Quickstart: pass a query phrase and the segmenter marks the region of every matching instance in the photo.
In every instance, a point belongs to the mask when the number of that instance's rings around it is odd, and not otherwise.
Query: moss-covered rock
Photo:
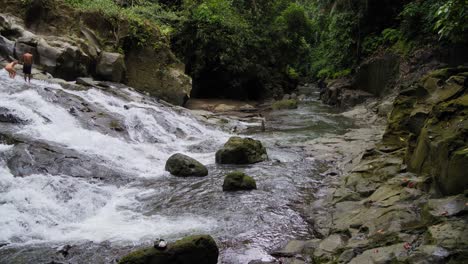
[[[202,164],[196,160],[188,156],[179,153],[171,156],[166,162],[165,169],[175,176],[179,176],[184,177],[193,176],[202,177],[208,175],[208,171],[206,167]]]
[[[294,99],[282,99],[284,100],[277,101],[272,104],[272,109],[276,110],[287,109],[297,109],[298,107],[298,101]]]
[[[248,190],[252,190],[257,188],[255,180],[251,177],[241,172],[232,172],[227,175],[224,180],[223,187],[223,191],[229,191]]]
[[[406,147],[406,162],[410,171],[420,174],[432,175],[435,188],[445,195],[459,194],[468,188],[468,179],[465,175],[468,168],[468,139],[466,135],[468,131],[468,105],[466,68],[458,68],[437,70],[426,75],[416,83],[401,92],[395,102],[394,109],[389,119],[389,124],[383,139],[385,143]]]
[[[216,152],[216,163],[223,164],[251,164],[267,160],[268,158],[267,153],[265,148],[260,141],[251,138],[231,137],[225,145],[221,149]]]
[[[196,236],[190,236],[177,241],[171,244],[169,244],[167,248],[163,250],[152,248],[146,248],[131,253],[123,257],[119,262],[119,264],[196,264],[200,263],[209,264],[216,264],[218,259],[219,251],[215,241],[211,236],[205,235],[200,235]]]

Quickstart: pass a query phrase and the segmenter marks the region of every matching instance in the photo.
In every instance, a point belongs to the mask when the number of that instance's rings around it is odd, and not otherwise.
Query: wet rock
[[[72,246],[67,244],[62,246],[57,249],[57,253],[61,254],[63,257],[67,257],[69,254],[69,252],[72,247]]]
[[[191,264],[195,263],[216,264],[218,260],[219,251],[215,241],[212,237],[205,235],[199,236],[190,236],[169,244],[166,250],[155,249],[154,247],[142,249],[131,253],[122,258],[118,263],[121,264],[172,264],[176,263],[181,264]]]
[[[338,263],[347,263],[351,261],[355,256],[356,255],[354,249],[350,249],[346,250],[340,255],[338,259]]]
[[[292,257],[296,255],[301,254],[307,244],[307,241],[295,240],[290,240],[285,247],[280,250],[272,252],[271,255],[275,257]]]
[[[248,190],[252,190],[257,188],[255,180],[251,177],[241,172],[233,172],[226,175],[226,176],[223,183],[223,191],[233,191]]]
[[[460,249],[464,249],[468,248],[468,227],[465,220],[454,220],[432,226],[428,228],[429,233],[436,245],[441,246],[447,249],[452,249],[456,248]]]
[[[389,101],[385,101],[378,106],[378,115],[382,117],[386,117],[390,114],[393,109],[393,100],[387,100]]]
[[[236,110],[237,107],[233,105],[222,104],[218,104],[213,110],[213,111],[218,112],[226,112]]]
[[[221,149],[216,152],[216,163],[223,164],[251,164],[267,160],[268,158],[267,153],[265,148],[260,141],[249,138],[231,137],[225,145]]]
[[[330,236],[321,241],[314,253],[314,257],[318,258],[319,259],[331,259],[331,255],[335,253],[336,253],[343,248],[346,244],[347,239],[342,235],[338,234],[334,234]]]
[[[275,260],[268,261],[258,260],[253,260],[248,263],[249,264],[279,264],[279,262]]]
[[[4,107],[0,107],[0,121],[1,123],[20,124],[26,123],[26,121],[12,113],[10,110]]]
[[[348,264],[356,264],[369,263],[376,264],[393,263],[391,262],[398,263],[397,261],[404,259],[408,255],[404,247],[405,243],[399,243],[391,246],[375,248],[364,251],[364,252],[351,260]]]
[[[425,245],[418,248],[413,252],[411,254],[408,258],[408,262],[410,263],[419,264],[424,264],[428,263],[433,264],[443,264],[448,263],[447,258],[451,255],[450,252],[442,247],[434,245]]]
[[[122,55],[118,53],[102,52],[99,58],[98,63],[96,67],[96,73],[98,77],[102,79],[107,81],[118,82],[122,81],[125,75],[126,69],[125,63]]]
[[[86,86],[93,86],[91,87],[97,86],[98,83],[94,80],[92,78],[84,77],[80,77],[76,79],[76,84],[78,84]]]
[[[115,183],[119,181],[123,181],[126,177],[116,170],[106,166],[107,162],[100,158],[84,155],[66,147],[49,142],[33,141],[26,138],[15,139],[17,143],[9,154],[4,157],[7,162],[8,167],[14,176],[21,177],[25,177],[36,174],[62,175],[68,175],[72,177],[86,178],[90,179],[95,178],[105,181],[111,181]]]
[[[437,217],[447,217],[456,215],[462,212],[468,211],[467,202],[468,204],[468,198],[461,194],[462,195],[452,196],[440,199],[430,199],[428,202],[428,206],[429,212],[432,216]]]
[[[271,107],[272,107],[273,110],[290,109],[297,109],[298,107],[298,101],[295,99],[282,99],[284,100],[274,102]]]
[[[202,164],[194,159],[185,155],[177,153],[171,156],[167,161],[165,167],[166,171],[169,171],[172,175],[177,176],[185,177],[192,176],[200,177],[208,175],[208,171],[206,167]]]

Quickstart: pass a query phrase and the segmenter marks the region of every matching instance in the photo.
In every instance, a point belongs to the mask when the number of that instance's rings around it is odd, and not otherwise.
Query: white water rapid
[[[27,122],[14,128],[0,122],[2,130],[25,139],[50,143],[100,161],[100,165],[127,176],[130,180],[124,184],[113,182],[112,177],[106,181],[62,175],[51,175],[47,173],[37,173],[23,177],[15,177],[4,160],[0,160],[0,242],[15,244],[88,240],[94,242],[109,241],[115,243],[131,243],[158,237],[168,237],[195,232],[207,232],[217,226],[216,220],[191,213],[172,216],[161,214],[148,214],[140,207],[138,199],[158,189],[146,189],[131,180],[142,178],[147,182],[157,181],[162,177],[170,177],[164,170],[164,163],[170,155],[179,152],[187,154],[206,164],[214,164],[214,150],[227,140],[228,135],[200,123],[183,110],[176,111],[125,88],[108,88],[110,92],[97,89],[73,90],[64,89],[58,85],[35,80],[26,85],[21,78],[9,79],[5,71],[0,71],[0,106]],[[63,98],[69,101],[78,100],[83,107],[100,110],[94,113],[97,121],[103,113],[116,119],[128,134],[108,133],[104,130],[93,129],[92,125],[86,125],[63,104]],[[0,144],[0,154],[4,156],[12,152],[13,145]],[[206,151],[198,151],[192,146],[201,146]],[[118,89],[119,95],[111,92]]]

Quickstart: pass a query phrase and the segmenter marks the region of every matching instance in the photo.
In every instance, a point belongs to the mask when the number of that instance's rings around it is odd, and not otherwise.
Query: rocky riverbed
[[[466,110],[467,82],[466,68],[446,69],[431,72],[402,90],[395,101],[383,139],[374,146],[366,149],[352,169],[341,178],[331,182],[311,204],[307,211],[313,225],[314,239],[302,241],[291,241],[274,255],[282,258],[284,263],[465,263],[467,258],[468,219],[466,214],[468,207],[466,170],[468,162],[466,136],[467,129]]]
[[[367,125],[357,122],[355,116],[366,118],[375,116],[372,109],[360,108],[344,114],[318,102],[318,91],[312,87],[304,88],[309,94],[299,105],[298,109],[272,111],[264,116],[264,129],[258,117],[240,119],[199,112],[193,113],[147,97],[121,85],[108,83],[93,87],[68,83],[60,85],[35,80],[30,85],[8,79],[5,72],[0,77],[3,98],[1,108],[2,169],[1,222],[3,228],[0,252],[0,263],[48,263],[52,261],[71,263],[112,263],[131,251],[152,243],[158,236],[171,241],[190,234],[210,233],[216,240],[221,252],[219,262],[224,263],[246,263],[258,259],[274,260],[270,253],[291,238],[312,238],[315,232],[303,201],[314,201],[331,179],[338,177],[342,171],[334,169],[334,163],[344,165],[343,160],[350,161],[382,134],[382,123],[377,121]],[[235,127],[245,137],[253,137],[262,141],[270,160],[251,165],[215,165],[215,153],[227,140]],[[164,164],[171,155],[178,152],[187,154],[205,164],[209,171],[208,176],[199,178],[177,178],[164,171]],[[225,194],[222,189],[224,175],[235,170],[240,170],[255,178],[257,190]]]

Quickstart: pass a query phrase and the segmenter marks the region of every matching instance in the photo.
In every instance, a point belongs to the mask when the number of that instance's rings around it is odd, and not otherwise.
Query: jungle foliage
[[[99,10],[106,15],[123,17],[131,21],[150,23],[157,25],[162,33],[171,39],[172,48],[186,65],[186,72],[193,78],[194,96],[203,97],[225,97],[239,99],[255,99],[272,96],[278,97],[294,88],[301,78],[334,78],[348,75],[361,60],[383,49],[390,49],[404,56],[421,44],[462,43],[467,41],[468,13],[468,0],[197,0],[63,0],[78,8]]]

